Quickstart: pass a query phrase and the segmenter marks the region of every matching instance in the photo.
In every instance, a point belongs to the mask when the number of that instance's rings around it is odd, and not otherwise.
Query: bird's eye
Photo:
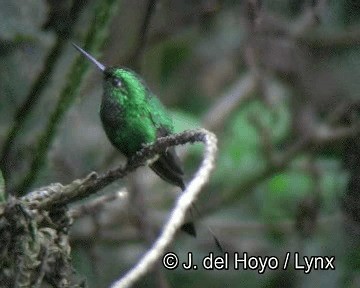
[[[112,80],[112,84],[113,86],[118,88],[122,87],[122,83],[120,79],[116,78],[113,78]]]

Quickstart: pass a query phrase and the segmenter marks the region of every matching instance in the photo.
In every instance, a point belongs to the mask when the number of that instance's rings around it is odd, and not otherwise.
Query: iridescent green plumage
[[[158,130],[164,129],[171,133],[173,129],[171,118],[167,114],[159,101],[150,92],[135,73],[127,69],[115,68],[107,68],[104,72],[104,91],[100,113],[101,119],[105,130],[111,142],[123,153],[127,156],[130,156],[140,149],[144,143],[150,143],[156,140]]]
[[[127,157],[131,157],[145,145],[153,142],[159,137],[163,137],[173,133],[173,127],[172,120],[164,107],[159,100],[148,88],[142,79],[134,72],[126,68],[110,67],[106,67],[85,51],[78,46],[73,44],[77,50],[78,50],[97,66],[103,73],[103,85],[104,91],[101,104],[100,113],[100,117],[105,131],[111,143]],[[179,160],[173,147],[170,147],[164,152],[160,154],[157,160],[150,165],[151,169],[155,172],[163,179],[168,182],[178,186],[184,190],[185,186],[183,179],[183,171]],[[195,227],[191,221],[182,225],[182,230],[194,236],[196,235]]]
[[[150,92],[144,81],[134,72],[126,68],[110,67],[106,67],[85,51],[73,43],[74,46],[103,72],[104,77],[103,81],[104,91],[101,103],[100,116],[105,131],[111,143],[126,156],[130,157],[142,148],[144,144],[149,144],[155,141],[159,137],[163,137],[173,133],[173,125],[170,116],[165,109],[156,96]],[[174,148],[170,148],[160,154],[158,159],[153,163],[150,166],[161,178],[184,189],[183,172],[179,159],[176,154]]]
[[[120,68],[106,68],[104,71],[104,92],[101,106],[100,115],[104,129],[111,143],[129,158],[146,144],[152,143],[159,137],[167,136],[173,132],[173,126],[171,118],[156,96],[151,93],[142,79],[134,72],[128,69]],[[184,189],[184,184],[182,178],[183,172],[178,158],[173,148],[169,148],[167,151],[159,155],[159,159],[149,166],[161,177],[161,178]]]

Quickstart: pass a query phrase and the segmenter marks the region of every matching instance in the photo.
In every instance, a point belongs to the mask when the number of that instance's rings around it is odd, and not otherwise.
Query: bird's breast
[[[124,110],[119,103],[116,102],[116,100],[107,99],[102,101],[100,111],[100,117],[102,122],[105,129],[106,130],[110,129],[114,129],[116,130],[121,129],[124,125]]]
[[[141,127],[137,121],[139,117],[135,117],[134,113],[127,112],[121,105],[115,101],[111,100],[103,100],[101,105],[100,112],[100,117],[105,131],[108,138],[113,145],[118,149],[126,156],[128,157],[132,155],[142,147],[142,143],[147,143],[147,135]]]

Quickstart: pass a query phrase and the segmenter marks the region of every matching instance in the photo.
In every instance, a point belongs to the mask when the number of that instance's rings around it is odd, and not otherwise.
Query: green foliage
[[[261,139],[258,131],[251,122],[250,118],[255,117],[268,129],[272,131],[271,140],[275,146],[286,136],[289,128],[289,112],[285,102],[277,104],[273,111],[258,102],[252,102],[246,107],[234,115],[223,135],[220,135],[222,145],[219,153],[218,168],[215,173],[215,181],[223,182],[223,179],[227,179],[227,185],[233,185],[238,183],[264,168],[265,162],[263,155],[263,151],[261,147]]]
[[[161,80],[163,84],[167,84],[169,80],[172,76],[174,72],[190,54],[191,48],[188,43],[183,42],[179,41],[172,41],[167,44],[163,49],[163,58],[161,62]],[[171,59],[171,61],[168,60]]]
[[[308,174],[299,172],[284,172],[276,175],[269,179],[259,194],[258,198],[261,202],[261,206],[262,216],[264,220],[270,222],[278,220],[290,219],[294,219],[298,202],[309,193],[311,193],[314,184],[311,178]]]
[[[172,112],[172,116],[174,125],[174,131],[177,133],[187,130],[195,129],[201,127],[201,124],[198,118],[191,114],[182,110],[177,110]],[[203,147],[200,143],[196,143],[192,145],[187,145],[186,149],[191,156],[187,158],[186,165],[187,169],[195,169],[200,161],[203,151]]]
[[[320,185],[322,201],[322,210],[324,214],[330,214],[335,212],[339,207],[339,201],[344,195],[349,178],[349,176],[337,159],[320,159],[319,162],[323,171],[321,177],[320,181]]]
[[[201,124],[198,118],[193,116],[193,115],[184,111],[180,110],[176,110],[172,112],[172,116],[174,125],[174,131],[178,133],[187,130],[199,128],[201,127]]]

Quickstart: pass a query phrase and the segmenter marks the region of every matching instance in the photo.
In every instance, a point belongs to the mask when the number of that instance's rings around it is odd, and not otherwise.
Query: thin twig
[[[122,198],[126,197],[127,193],[126,189],[123,189],[114,194],[104,195],[96,198],[96,199],[73,208],[69,211],[69,216],[73,219],[80,218],[86,215],[93,215],[103,208],[107,204]]]
[[[132,54],[129,58],[130,66],[135,70],[139,70],[140,63],[144,50],[148,32],[149,31],[150,21],[156,6],[156,0],[149,0],[147,6],[146,13],[139,32],[137,42],[134,49]]]
[[[54,70],[66,45],[67,38],[72,36],[74,26],[84,6],[85,2],[83,1],[75,1],[71,10],[71,20],[66,30],[62,33],[57,35],[57,40],[46,58],[43,69],[37,77],[24,101],[15,113],[13,124],[9,129],[7,134],[4,138],[6,139],[3,145],[0,162],[3,171],[6,177],[9,175],[7,161],[9,157],[10,150],[14,141],[28,121],[30,113],[38,102],[47,84],[48,84]]]
[[[276,165],[276,157],[274,160],[274,156],[276,155],[273,141],[272,136],[272,130],[263,123],[258,115],[254,113],[251,113],[248,118],[249,121],[257,131],[260,137],[261,147],[265,159],[268,163]]]
[[[88,61],[79,55],[75,61],[68,75],[68,81],[61,93],[54,112],[53,112],[43,133],[40,137],[35,156],[32,162],[28,173],[15,190],[18,196],[25,194],[26,190],[32,185],[45,162],[47,152],[55,137],[57,129],[65,113],[74,101],[86,72],[89,65]],[[110,20],[116,9],[116,4],[120,1],[112,0],[108,0],[106,1],[101,1],[94,12],[94,18],[88,31],[85,43],[85,49],[88,51],[97,51],[105,41]]]
[[[339,48],[337,49],[359,46],[360,42],[360,26],[355,26],[350,28],[345,31],[328,33],[320,32],[306,33],[296,36],[296,40],[297,40],[301,43],[308,45],[312,48],[317,49],[332,49]]]
[[[255,90],[256,84],[256,80],[253,74],[250,73],[245,75],[235,82],[229,90],[222,96],[213,105],[209,110],[203,117],[202,122],[204,127],[208,129],[215,130],[221,129],[225,121],[229,116],[233,112],[245,103],[250,100]]]

